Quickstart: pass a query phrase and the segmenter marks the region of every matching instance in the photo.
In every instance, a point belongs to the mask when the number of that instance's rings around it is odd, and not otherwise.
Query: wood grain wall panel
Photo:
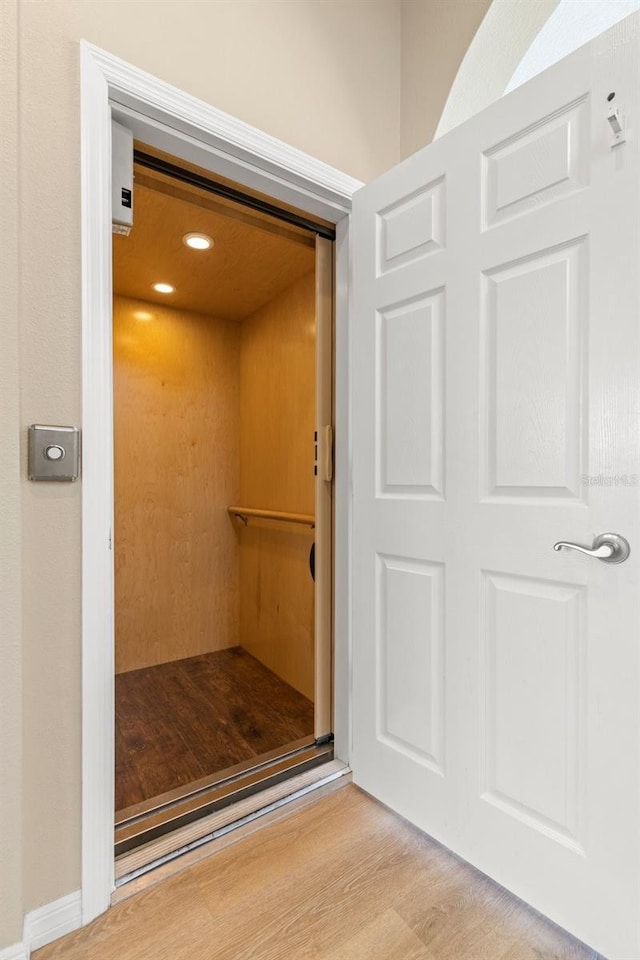
[[[276,299],[242,322],[240,353],[240,502],[244,506],[314,515],[315,506],[313,437],[315,416],[315,283],[313,270]],[[314,585],[310,575],[308,559],[315,531],[297,525],[250,519],[248,527],[236,526],[240,547],[240,645],[310,699],[314,698]]]
[[[315,531],[299,526],[252,521],[239,532],[240,553],[240,645],[310,700],[314,699],[314,586],[309,571],[308,558]]]
[[[239,497],[239,324],[117,296],[114,301],[115,563],[116,614],[116,669],[118,673],[233,646],[238,643],[239,557],[238,539],[225,508]]]

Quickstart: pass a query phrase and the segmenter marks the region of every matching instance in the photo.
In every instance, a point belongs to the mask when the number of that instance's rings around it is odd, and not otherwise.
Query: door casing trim
[[[352,196],[361,182],[154,77],[84,40],[80,42],[81,90],[82,374],[83,473],[82,480],[82,918],[83,926],[108,909],[114,887],[113,827],[114,821],[114,569],[111,542],[113,526],[113,412],[111,318],[111,116],[131,127],[135,137],[166,152],[336,224],[335,515],[334,669],[335,756],[348,764],[350,736],[350,636],[351,448],[349,436],[349,333],[350,213]]]

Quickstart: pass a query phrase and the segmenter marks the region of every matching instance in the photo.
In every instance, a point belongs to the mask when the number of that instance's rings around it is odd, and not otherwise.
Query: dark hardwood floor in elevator
[[[311,735],[314,723],[313,704],[242,648],[234,647],[228,649],[116,675],[115,693],[116,701],[116,789],[115,806],[118,811]]]

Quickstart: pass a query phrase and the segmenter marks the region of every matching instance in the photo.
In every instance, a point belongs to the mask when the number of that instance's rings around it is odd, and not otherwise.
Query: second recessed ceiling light
[[[207,235],[199,233],[189,233],[183,236],[183,243],[192,249],[201,250],[210,249],[214,244],[212,238]]]

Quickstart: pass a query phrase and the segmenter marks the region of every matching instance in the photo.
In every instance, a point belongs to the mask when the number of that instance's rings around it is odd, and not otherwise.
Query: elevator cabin
[[[116,853],[122,854],[225,804],[331,758],[332,387],[332,245],[330,229],[200,171],[136,143],[132,227],[128,235],[113,236],[114,481]]]

